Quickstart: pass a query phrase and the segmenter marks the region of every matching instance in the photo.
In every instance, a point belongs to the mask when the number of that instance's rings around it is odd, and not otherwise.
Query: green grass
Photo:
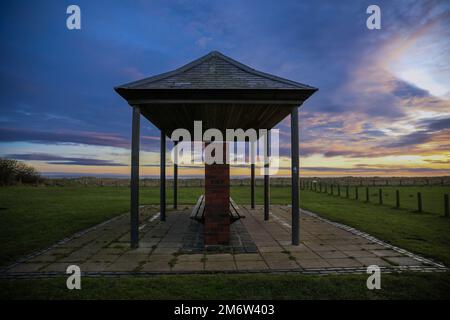
[[[304,299],[449,299],[450,277],[449,273],[429,274],[410,273],[406,274],[387,274],[382,276],[382,291],[369,291],[365,286],[366,275],[315,276],[299,275],[207,275],[106,278],[83,278],[81,291],[67,291],[64,278],[25,280],[0,280],[0,298],[84,299]],[[45,247],[73,233],[125,212],[129,209],[129,188],[121,187],[9,187],[0,189],[0,264],[4,265],[33,250]],[[353,226],[401,247],[450,264],[450,219],[443,218],[439,204],[443,193],[449,193],[449,188],[435,187],[402,187],[401,191],[402,209],[394,209],[392,199],[394,188],[384,188],[385,204],[365,203],[364,191],[360,189],[360,200],[345,199],[345,188],[342,193],[343,198],[301,190],[301,204],[303,208],[319,213],[327,218]],[[192,204],[202,192],[202,188],[179,188],[179,204]],[[274,204],[288,204],[290,200],[290,188],[272,187],[270,201]],[[141,188],[141,204],[157,204],[159,200],[159,189],[154,188]],[[250,203],[250,191],[248,187],[232,187],[231,195],[238,203]],[[423,194],[424,213],[415,213],[414,195],[419,189]],[[256,203],[263,204],[263,190],[259,187],[256,191]],[[377,202],[378,190],[371,190],[371,201]],[[167,195],[169,204],[173,196],[169,188]]]
[[[450,194],[450,188],[437,186],[433,187],[404,187],[369,187],[369,201],[375,204],[379,204],[379,189],[382,188],[382,194],[383,204],[392,207],[396,207],[396,190],[399,190],[400,208],[416,211],[418,210],[418,194],[420,191],[422,198],[422,208],[423,212],[439,214],[442,215],[444,211],[444,193]],[[366,199],[366,187],[358,187],[359,201],[364,202]],[[355,187],[349,187],[349,199],[355,199]],[[346,197],[346,191],[345,187],[341,187],[341,196]],[[338,190],[334,190],[336,196]]]
[[[419,273],[404,273],[402,274],[381,274],[381,290],[368,290],[366,286],[367,275],[335,275],[323,276],[301,275],[270,275],[266,274],[244,275],[203,275],[138,277],[116,278],[82,278],[81,290],[67,290],[66,285],[66,278],[61,278],[26,280],[0,280],[0,299],[174,299],[308,299],[450,299],[450,273],[442,273],[427,274]]]
[[[46,247],[63,238],[81,230],[128,211],[129,205],[129,189],[124,187],[5,187],[0,189],[0,265],[5,265],[34,250]],[[319,213],[329,218],[358,228],[401,247],[429,256],[450,264],[450,254],[448,248],[450,241],[450,220],[442,217],[443,193],[450,193],[450,187],[401,187],[401,204],[405,209],[392,209],[392,198],[395,188],[383,188],[385,194],[385,206],[380,206],[373,203],[364,203],[365,192],[360,188],[360,201],[344,199],[308,191],[301,191],[301,203],[302,207]],[[290,200],[290,188],[282,187],[271,187],[271,204],[288,204]],[[179,188],[179,204],[193,204],[202,192],[202,188]],[[142,204],[157,204],[159,200],[159,188],[155,187],[141,188],[140,200]],[[248,187],[231,187],[231,195],[239,203],[250,203],[250,191]],[[423,193],[424,210],[432,213],[413,213],[415,200],[412,196],[419,191]],[[256,188],[256,203],[263,204],[263,188]],[[371,201],[376,202],[378,189],[371,189]],[[168,188],[167,193],[168,205],[172,203],[172,189]],[[353,194],[354,190],[350,190],[350,198]],[[341,196],[345,195],[344,188]]]
[[[129,189],[124,187],[4,187],[0,188],[0,265],[4,265],[13,261],[19,257],[34,250],[48,246],[63,238],[81,230],[128,211],[129,207]],[[192,203],[203,191],[199,188],[180,188],[179,193],[179,203]],[[141,197],[141,204],[159,203],[159,188],[142,188]],[[172,199],[172,193],[168,191],[168,199]]]
[[[394,209],[389,204],[381,205],[348,199],[338,197],[309,191],[301,191],[301,198],[302,208],[315,212],[334,221],[346,224],[368,233],[390,243],[403,248],[438,260],[450,266],[450,219],[443,217],[443,214],[431,213],[421,213],[408,209]],[[435,188],[436,193],[445,191]]]

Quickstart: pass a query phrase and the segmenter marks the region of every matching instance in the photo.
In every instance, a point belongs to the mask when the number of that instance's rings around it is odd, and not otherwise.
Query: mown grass
[[[34,250],[48,246],[57,241],[76,232],[128,211],[129,207],[129,189],[125,187],[31,187],[24,186],[20,187],[0,187],[0,266],[9,263],[21,256]],[[179,188],[179,203],[192,203],[202,192],[200,188]],[[140,196],[142,204],[159,203],[159,188],[142,188]],[[170,190],[167,199],[172,199]]]
[[[422,199],[422,211],[427,213],[444,214],[444,193],[450,194],[450,188],[448,187],[435,186],[431,187],[426,186],[420,187],[413,186],[391,187],[376,187],[372,186],[368,187],[369,193],[369,202],[375,204],[379,204],[379,189],[382,189],[382,198],[383,204],[392,207],[396,207],[396,190],[400,191],[399,192],[400,208],[414,211],[418,211],[418,193],[421,193]],[[366,187],[349,187],[349,199],[355,199],[356,195],[356,188],[358,188],[359,202],[366,202]],[[346,186],[341,186],[341,197],[346,197]],[[337,197],[337,191],[335,187],[334,193]]]
[[[365,285],[366,275],[317,276],[297,275],[205,275],[109,278],[83,278],[81,291],[67,291],[64,278],[26,280],[0,280],[0,299],[195,299],[449,299],[450,277],[448,273],[431,274],[413,273],[406,274],[382,275],[382,291],[368,291]],[[9,187],[0,189],[0,264],[4,265],[33,250],[45,247],[75,232],[127,211],[129,207],[129,189],[124,187]],[[300,191],[302,208],[311,210],[333,220],[353,226],[401,247],[450,264],[450,231],[450,219],[443,218],[438,205],[426,207],[427,199],[441,199],[444,192],[450,192],[449,188],[432,187],[422,188],[425,213],[415,213],[413,197],[407,196],[418,192],[413,187],[402,187],[401,192],[402,199],[410,199],[410,204],[405,200],[400,210],[391,208],[389,188],[383,206],[376,204],[378,191],[371,192],[371,203],[364,203],[364,195],[360,190],[360,201],[345,198],[345,189],[341,198],[304,190]],[[290,188],[272,187],[271,192],[271,204],[286,204],[290,203]],[[203,191],[199,188],[179,188],[179,204],[192,204]],[[159,200],[159,189],[154,187],[141,189],[141,204],[157,204]],[[232,197],[239,203],[250,203],[250,191],[248,187],[232,187]],[[256,191],[256,203],[263,204],[263,190],[259,187]],[[168,204],[172,199],[172,190],[168,189]]]
[[[364,231],[385,241],[392,244],[437,260],[447,265],[450,265],[450,250],[448,249],[450,245],[450,219],[444,217],[443,214],[419,212],[408,209],[395,209],[388,204],[382,205],[349,199],[309,191],[301,190],[301,197],[302,208],[315,212],[334,221],[349,225],[358,229]],[[434,192],[439,192],[438,188]]]
[[[0,189],[0,265],[4,265],[34,250],[45,247],[76,232],[128,211],[129,207],[129,188],[123,187],[23,187],[5,187]],[[450,192],[450,187],[400,187],[403,210],[393,209],[388,195],[383,206],[375,204],[375,200],[371,198],[371,203],[364,203],[364,195],[360,189],[360,201],[345,199],[345,190],[341,192],[342,198],[305,190],[301,190],[301,207],[320,213],[329,218],[355,227],[402,247],[438,259],[450,265],[450,254],[447,249],[450,243],[449,219],[442,218],[439,208],[443,194]],[[183,204],[193,204],[204,189],[194,188],[179,188],[178,203]],[[286,187],[271,187],[271,204],[289,204],[291,191]],[[141,204],[159,204],[159,188],[155,187],[141,188],[140,197]],[[250,203],[249,187],[231,187],[231,195],[239,203]],[[423,193],[424,213],[414,213],[414,199],[408,195],[414,194],[419,190]],[[256,203],[263,204],[263,188],[259,186],[256,190]],[[168,187],[167,194],[168,206],[173,202],[172,189]],[[394,188],[387,188],[385,193],[392,194]],[[376,190],[370,194],[379,194]],[[435,212],[430,215],[425,211]]]
[[[422,273],[403,273],[401,274],[381,274],[381,290],[368,290],[366,286],[367,275],[333,275],[323,276],[301,275],[277,275],[265,274],[243,275],[190,275],[116,278],[81,278],[81,290],[68,290],[66,286],[66,278],[61,278],[26,280],[0,280],[0,299],[173,299],[289,299],[422,299],[450,299],[450,273],[442,273],[426,274]]]

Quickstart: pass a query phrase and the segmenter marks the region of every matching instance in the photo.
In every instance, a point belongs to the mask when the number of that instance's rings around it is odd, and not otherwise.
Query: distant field
[[[129,211],[129,189],[125,187],[100,187],[4,187],[0,189],[0,265],[4,265],[31,251],[45,247],[67,236],[125,212]],[[401,187],[401,210],[392,209],[394,187],[383,188],[385,195],[385,206],[375,204],[378,200],[378,189],[370,188],[371,204],[364,203],[365,195],[361,187],[359,201],[345,199],[343,190],[342,198],[308,191],[301,191],[301,208],[309,209],[336,221],[342,222],[373,234],[385,240],[406,248],[436,258],[450,265],[450,253],[448,249],[450,244],[450,219],[442,218],[444,193],[450,193],[450,187]],[[179,204],[193,204],[202,192],[202,188],[179,188]],[[271,192],[271,202],[278,204],[289,204],[291,191],[289,187],[272,187]],[[141,204],[159,204],[159,187],[154,187],[141,188]],[[250,188],[238,186],[231,189],[232,197],[240,204],[250,202]],[[414,196],[418,191],[422,192],[424,213],[414,213],[416,201]],[[263,204],[263,188],[256,188],[256,203]],[[172,204],[172,189],[168,187],[167,194],[168,205]],[[353,194],[351,188],[350,193],[351,199]]]

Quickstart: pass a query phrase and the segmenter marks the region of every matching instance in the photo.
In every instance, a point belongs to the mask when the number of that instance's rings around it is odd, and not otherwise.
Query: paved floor
[[[187,253],[183,251],[190,224],[195,222],[189,219],[191,207],[185,206],[176,211],[168,210],[166,223],[160,222],[157,207],[149,206],[141,208],[140,247],[131,251],[129,247],[129,215],[123,215],[94,227],[64,240],[48,249],[26,258],[0,273],[0,276],[52,275],[64,272],[69,265],[78,265],[85,274],[112,273],[116,274],[127,273],[240,272],[287,272],[291,271],[329,273],[361,272],[365,266],[374,265],[387,269],[430,270],[443,269],[440,265],[400,249],[388,245],[356,230],[336,224],[306,212],[301,214],[301,246],[291,246],[290,207],[273,205],[271,209],[270,221],[264,221],[261,206],[253,210],[246,206],[240,206],[247,218],[241,220],[251,239],[252,243],[257,248],[256,253],[247,253],[240,250],[217,253],[213,252]]]

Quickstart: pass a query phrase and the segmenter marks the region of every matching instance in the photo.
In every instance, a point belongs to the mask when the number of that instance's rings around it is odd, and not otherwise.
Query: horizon
[[[130,179],[129,174],[119,174],[115,175],[109,174],[98,175],[62,173],[55,173],[43,172],[41,174],[43,178],[50,179],[65,179],[63,178],[72,179],[86,178],[103,179],[116,179],[121,180]],[[322,179],[331,178],[360,178],[364,179],[377,178],[383,179],[394,178],[404,178],[408,179],[421,178],[445,178],[450,177],[449,175],[437,176],[360,176],[362,175],[356,176],[343,175],[339,176],[310,176],[300,175],[299,179],[306,178],[324,178]],[[186,175],[177,178],[179,180],[200,179],[204,179],[204,175]],[[140,179],[160,179],[159,175],[140,175]],[[244,179],[250,179],[249,175],[235,175],[230,178],[239,180]],[[272,178],[277,179],[289,179],[291,176],[272,176]],[[173,180],[173,175],[167,175],[166,178],[168,180]],[[264,180],[263,176],[259,176],[254,178],[257,180]]]
[[[187,2],[144,1],[127,6],[121,1],[98,2],[76,1],[81,8],[82,30],[68,30],[65,26],[67,1],[52,1],[36,4],[22,0],[7,4],[2,12],[0,27],[5,38],[2,59],[7,62],[0,67],[2,90],[0,109],[0,156],[25,162],[45,174],[67,176],[130,176],[131,108],[113,91],[114,86],[173,70],[215,49],[255,69],[320,88],[299,110],[300,136],[300,175],[304,177],[371,176],[415,176],[420,177],[445,176],[450,174],[450,31],[445,27],[450,19],[450,3],[443,1],[426,1],[415,3],[404,1],[378,1],[382,14],[382,30],[367,30],[366,25],[368,0],[336,5],[334,1],[288,1],[277,3],[267,1]],[[141,120],[141,177],[159,175],[159,130],[145,119]],[[275,126],[280,132],[280,177],[290,177],[289,117]],[[202,177],[204,169],[195,166],[179,168],[179,178]],[[250,176],[250,167],[231,167],[231,177]],[[167,177],[172,176],[171,165],[168,160]]]

